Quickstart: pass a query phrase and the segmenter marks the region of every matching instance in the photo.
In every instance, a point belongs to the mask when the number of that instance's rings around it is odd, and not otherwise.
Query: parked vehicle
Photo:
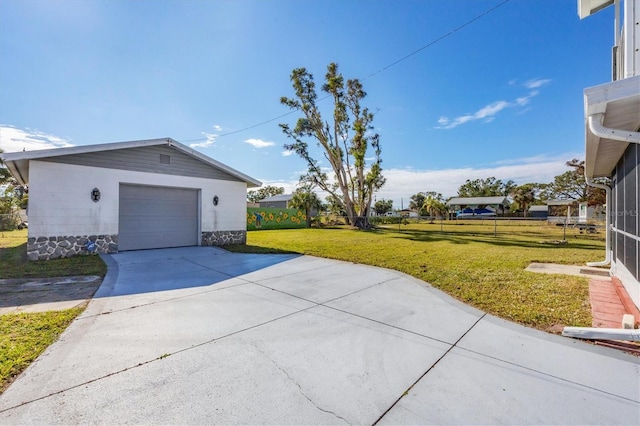
[[[485,208],[478,208],[474,209],[466,208],[457,212],[456,213],[456,218],[463,218],[486,217],[496,217],[496,212],[492,210]]]

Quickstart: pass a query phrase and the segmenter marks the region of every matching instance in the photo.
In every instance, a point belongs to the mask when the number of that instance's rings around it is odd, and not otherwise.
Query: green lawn
[[[56,341],[58,337],[77,316],[83,311],[85,307],[80,307],[61,311],[53,311],[38,313],[9,314],[0,316],[0,394],[4,391],[17,376],[25,369],[51,344]]]
[[[21,372],[49,346],[85,308],[81,307],[60,311],[53,311],[41,313],[27,313],[0,315],[0,394],[4,391],[17,375]],[[26,254],[27,230],[17,230],[15,231],[0,231],[0,279],[13,278],[42,278],[77,275],[105,275],[107,268],[103,261],[97,256],[84,256],[40,262],[28,262]]]
[[[427,282],[464,302],[497,316],[544,330],[566,325],[577,326],[591,326],[591,318],[587,279],[563,275],[539,274],[523,271],[530,262],[543,262],[582,265],[588,261],[601,260],[604,256],[604,234],[584,235],[573,229],[567,231],[568,245],[552,244],[563,238],[563,228],[536,223],[499,222],[495,237],[493,221],[484,221],[484,225],[469,221],[463,224],[447,222],[432,224],[391,225],[371,231],[362,231],[350,229],[309,229],[248,232],[247,246],[234,246],[230,250],[248,252],[293,252],[384,267],[404,272]]]

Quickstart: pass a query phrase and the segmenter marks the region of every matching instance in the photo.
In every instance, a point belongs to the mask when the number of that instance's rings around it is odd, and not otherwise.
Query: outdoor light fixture
[[[97,202],[100,200],[100,192],[98,188],[94,188],[91,192],[91,197],[92,201]]]
[[[217,195],[213,197],[213,202],[214,206],[217,206],[219,201],[219,197]]]

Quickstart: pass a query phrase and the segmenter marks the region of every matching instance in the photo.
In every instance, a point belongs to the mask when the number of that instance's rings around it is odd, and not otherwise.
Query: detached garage
[[[186,246],[240,244],[246,242],[246,188],[261,186],[260,182],[171,139],[148,140],[2,154],[3,160],[11,172],[21,184],[29,185],[29,234],[27,251],[29,260],[43,260],[93,253],[115,253],[119,251]]]

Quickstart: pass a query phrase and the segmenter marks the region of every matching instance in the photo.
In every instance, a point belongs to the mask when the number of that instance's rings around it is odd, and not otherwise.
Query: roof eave
[[[110,143],[50,149],[43,150],[25,151],[10,153],[3,153],[1,157],[15,178],[23,184],[28,184],[29,161],[46,158],[87,153],[144,147],[150,146],[165,145],[172,147],[205,163],[220,169],[233,176],[245,182],[248,188],[259,187],[263,184],[259,181],[224,164],[210,158],[170,138],[155,139]]]
[[[617,163],[626,150],[628,143],[598,137],[590,130],[588,122],[589,116],[596,114],[605,114],[604,125],[608,127],[635,132],[640,126],[640,80],[640,76],[636,76],[584,89],[585,142],[585,175],[590,178],[610,176]]]

